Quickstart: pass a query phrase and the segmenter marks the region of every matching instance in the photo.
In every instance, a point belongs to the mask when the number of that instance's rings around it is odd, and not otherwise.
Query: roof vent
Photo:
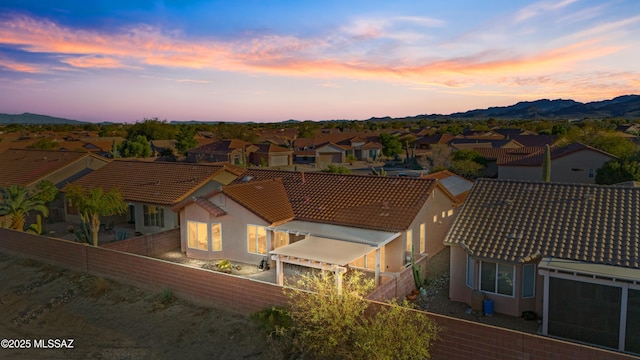
[[[253,178],[253,176],[244,176],[241,180],[241,182],[248,182],[252,180]]]
[[[583,199],[586,200],[590,200],[595,198],[595,194],[589,193],[587,193],[583,195]]]

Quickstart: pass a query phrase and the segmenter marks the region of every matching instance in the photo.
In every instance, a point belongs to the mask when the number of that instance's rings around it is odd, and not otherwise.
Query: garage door
[[[271,156],[271,166],[284,166],[289,165],[288,162],[288,156],[286,155],[275,155]]]

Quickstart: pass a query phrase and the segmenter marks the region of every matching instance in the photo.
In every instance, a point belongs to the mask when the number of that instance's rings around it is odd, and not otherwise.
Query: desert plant
[[[44,232],[44,230],[42,222],[42,217],[40,214],[36,215],[36,223],[30,225],[26,232],[32,233],[38,235],[42,235]]]
[[[91,242],[91,232],[87,217],[85,214],[80,214],[81,222],[79,227],[73,227],[73,232],[78,242],[90,244]]]
[[[233,266],[231,262],[230,261],[226,259],[222,259],[216,263],[216,267],[220,270],[224,272],[231,272]]]
[[[424,282],[422,275],[422,268],[415,263],[415,252],[412,246],[411,257],[411,265],[415,284],[417,289],[421,288],[423,286]]]

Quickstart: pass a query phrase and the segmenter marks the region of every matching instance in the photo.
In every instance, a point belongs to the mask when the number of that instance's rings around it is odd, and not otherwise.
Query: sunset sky
[[[46,1],[0,0],[0,113],[18,114],[28,112],[88,121],[133,122],[155,117],[164,120],[239,121],[276,122],[291,119],[303,120],[362,119],[387,116],[400,117],[422,114],[443,114],[540,99],[571,99],[583,102],[608,99],[625,94],[640,94],[640,0],[589,0],[525,1],[503,0],[393,1],[356,0],[324,1],[204,1],[68,0]]]

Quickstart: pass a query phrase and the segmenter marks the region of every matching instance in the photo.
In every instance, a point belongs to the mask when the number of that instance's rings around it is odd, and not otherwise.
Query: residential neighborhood
[[[553,138],[528,131],[498,128],[492,131],[468,131],[458,135],[433,133],[434,129],[418,131],[355,132],[326,130],[311,138],[297,138],[295,132],[260,134],[268,141],[256,142],[199,135],[198,141],[181,156],[165,157],[163,149],[153,151],[149,157],[114,157],[116,147],[100,153],[63,147],[52,150],[33,149],[9,137],[1,143],[17,145],[0,152],[0,185],[4,188],[15,185],[34,190],[43,180],[53,183],[60,193],[50,204],[41,236],[81,243],[78,229],[91,229],[76,198],[66,196],[74,188],[118,193],[125,205],[124,211],[99,217],[98,248],[131,249],[127,242],[144,239],[147,248],[169,247],[187,262],[209,263],[212,270],[222,260],[255,269],[251,274],[237,275],[283,288],[293,285],[298,275],[320,271],[333,273],[338,280],[351,271],[360,271],[375,284],[369,298],[378,302],[404,298],[414,291],[442,281],[447,299],[484,323],[492,317],[533,322],[534,334],[599,347],[627,354],[640,354],[640,241],[638,233],[640,190],[633,181],[607,185],[597,184],[598,171],[621,157],[582,142],[549,143]],[[446,278],[430,274],[430,262],[444,257]],[[455,167],[456,160],[477,163],[475,175]],[[389,156],[388,136],[399,141],[396,154]],[[169,245],[152,244],[158,236],[171,239]],[[5,214],[2,227],[11,227],[10,213]],[[415,303],[418,309],[429,297],[425,293]],[[150,257],[164,261],[170,257],[159,253]],[[550,181],[543,181],[543,173],[550,170]],[[27,222],[35,222],[35,212],[29,215]],[[331,168],[347,169],[342,174]],[[477,160],[461,160],[463,156]]]

